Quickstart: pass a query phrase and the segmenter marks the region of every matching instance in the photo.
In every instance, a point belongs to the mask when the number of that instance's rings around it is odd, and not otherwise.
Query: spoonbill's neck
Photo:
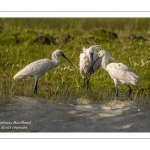
[[[53,53],[52,55],[52,59],[54,67],[57,67],[60,63],[60,56],[56,55],[56,53]]]
[[[109,59],[108,57],[104,56],[102,59],[102,68],[106,70],[107,72],[107,67]]]

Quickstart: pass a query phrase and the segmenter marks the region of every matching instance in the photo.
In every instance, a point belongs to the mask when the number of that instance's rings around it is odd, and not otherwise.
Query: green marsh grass
[[[17,72],[28,64],[36,60],[46,58],[50,58],[53,51],[57,49],[62,49],[64,53],[78,68],[78,69],[74,69],[65,59],[61,58],[61,62],[59,67],[51,70],[40,78],[38,88],[38,97],[47,98],[56,100],[58,99],[62,100],[64,99],[70,101],[73,99],[87,99],[104,103],[113,100],[115,97],[115,90],[113,81],[108,74],[108,73],[101,68],[91,76],[90,83],[91,90],[87,92],[85,87],[83,87],[83,79],[82,79],[79,71],[79,56],[82,51],[82,46],[88,47],[92,45],[101,45],[101,49],[104,49],[110,52],[117,62],[122,62],[131,68],[139,77],[139,84],[142,89],[138,92],[139,102],[145,103],[145,97],[149,97],[146,103],[149,102],[150,92],[150,42],[149,40],[150,36],[150,18],[0,18],[0,91],[1,101],[9,103],[11,97],[19,95],[24,96],[36,97],[33,93],[34,78],[21,79],[14,82],[13,77]],[[124,97],[125,101],[128,90],[126,85],[119,85],[119,96]],[[40,36],[48,38],[48,43],[43,43],[35,39]],[[137,92],[138,88],[132,85],[133,91],[133,97]],[[132,38],[131,34],[138,35]]]

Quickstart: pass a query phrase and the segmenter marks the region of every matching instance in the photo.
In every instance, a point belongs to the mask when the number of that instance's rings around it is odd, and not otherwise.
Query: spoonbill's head
[[[99,58],[107,57],[109,60],[114,61],[116,59],[112,57],[109,52],[105,50],[101,50],[100,52],[99,50],[98,57]]]
[[[96,60],[94,61],[89,70],[91,70],[96,62],[97,62],[99,58],[103,58],[104,57],[109,60],[114,61],[115,61],[115,58],[112,57],[109,52],[105,50],[102,50],[98,52],[98,56]]]
[[[58,56],[62,56],[70,63],[75,67],[73,68],[78,68],[66,57],[62,51],[62,50],[59,49],[55,51],[55,54]]]
[[[62,56],[63,54],[62,50],[59,49],[54,52],[57,56]]]
[[[89,53],[94,53],[94,46],[91,46],[89,49]]]

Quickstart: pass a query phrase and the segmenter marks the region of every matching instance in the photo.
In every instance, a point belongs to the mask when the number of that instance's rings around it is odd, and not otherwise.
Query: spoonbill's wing
[[[45,73],[51,68],[53,68],[53,62],[52,64],[51,60],[47,59],[40,59],[42,60],[38,60],[33,62],[29,64],[24,68],[17,73],[14,77],[14,79],[17,79],[25,77],[29,77],[37,75],[39,75],[39,76]]]
[[[125,83],[130,84],[130,83],[135,85],[137,84],[138,76],[133,72],[132,72],[130,68],[125,65],[121,63],[110,63],[112,64],[108,64],[107,67],[107,71],[108,71],[110,75],[113,80],[117,80],[122,83]]]

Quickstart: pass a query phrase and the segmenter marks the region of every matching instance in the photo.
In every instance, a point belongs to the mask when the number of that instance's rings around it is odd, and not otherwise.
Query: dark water
[[[72,102],[54,101],[43,99],[27,97],[14,97],[14,103],[7,105],[0,105],[0,131],[3,132],[150,132],[150,105],[139,106],[133,101],[128,101],[124,102],[118,101],[113,101],[107,104],[101,104],[88,101],[84,100],[72,100]]]

